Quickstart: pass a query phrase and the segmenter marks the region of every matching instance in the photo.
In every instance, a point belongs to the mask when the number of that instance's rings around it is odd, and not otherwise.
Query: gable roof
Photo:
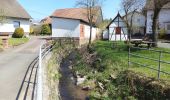
[[[49,17],[53,17],[62,18],[71,19],[80,20],[84,22],[89,23],[88,19],[86,15],[87,11],[87,9],[83,8],[68,8],[64,9],[58,9]],[[93,22],[97,22],[99,16],[97,16],[95,17]],[[98,8],[100,7],[96,7],[98,12],[95,13],[102,13],[100,11],[102,10]]]
[[[106,28],[110,28],[108,27],[118,18],[122,19],[123,22],[124,20],[120,14],[119,11],[117,15],[109,24],[108,24]]]
[[[5,14],[2,16],[11,17],[18,18],[31,19],[31,17],[26,11],[18,2],[17,0],[0,0],[0,10]]]
[[[39,22],[46,24],[51,24],[52,20],[50,17],[46,17]]]
[[[147,0],[145,7],[146,10],[152,10],[154,7],[154,0]],[[170,3],[168,3],[161,8],[163,9],[170,9]]]

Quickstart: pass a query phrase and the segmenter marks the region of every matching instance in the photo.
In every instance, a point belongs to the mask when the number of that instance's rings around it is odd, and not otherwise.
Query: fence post
[[[160,75],[161,67],[161,63],[162,51],[160,51],[159,54],[159,58],[158,71],[158,79],[160,79]]]
[[[130,51],[130,46],[129,44],[128,53],[128,67],[130,67],[130,55],[131,49]]]
[[[37,88],[37,100],[42,100],[42,49],[41,51],[42,47],[43,46],[40,46],[39,55],[39,61],[38,74]]]

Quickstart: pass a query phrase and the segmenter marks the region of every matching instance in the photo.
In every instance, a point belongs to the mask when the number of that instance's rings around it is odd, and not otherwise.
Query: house
[[[103,34],[103,39],[107,39],[111,41],[123,41],[127,40],[128,36],[127,33],[127,29],[126,24],[124,20],[119,13],[118,13],[116,17],[112,20],[106,28],[106,29]]]
[[[55,38],[66,38],[70,37],[73,38],[79,42],[79,44],[83,44],[87,42],[89,40],[90,34],[90,24],[87,17],[87,9],[83,8],[69,8],[65,9],[59,9],[54,12],[51,16],[52,22],[52,37]],[[102,17],[102,13],[101,9],[97,7],[96,9],[98,9],[96,13],[98,15],[94,17],[93,23],[98,23],[102,22],[103,18]],[[92,32],[92,40],[95,40],[96,38],[96,36],[99,30],[95,25],[93,25]]]
[[[49,17],[46,17],[39,22],[42,24],[49,24],[50,25],[52,21],[53,20]]]
[[[0,0],[0,20],[1,18],[0,23],[0,34],[7,34],[12,35],[14,32],[15,28],[16,28],[20,27],[24,29],[25,35],[28,36],[30,31],[30,21],[31,17],[25,10],[18,2],[17,0]]]
[[[134,11],[136,12],[131,12],[124,16],[123,17],[124,20],[126,20],[126,17],[129,24],[132,24],[132,32],[131,35],[133,36],[140,35],[144,35],[145,34],[146,26],[145,28],[146,24],[145,26],[146,20],[145,16],[142,12]],[[132,20],[132,23],[131,22]]]
[[[165,31],[166,38],[170,38],[170,16],[169,18],[170,12],[170,3],[169,3],[164,6],[162,8],[159,14],[157,21],[157,33],[159,33],[162,31],[160,30],[165,30],[164,33]],[[154,11],[153,13],[154,4],[153,2],[155,1],[151,0],[147,2],[145,7],[147,14],[147,24],[146,33],[150,35],[152,34],[152,29],[153,15]]]
[[[41,25],[45,24],[49,25],[49,26],[52,32],[52,25],[51,27],[52,19],[50,17],[46,17],[40,21]]]

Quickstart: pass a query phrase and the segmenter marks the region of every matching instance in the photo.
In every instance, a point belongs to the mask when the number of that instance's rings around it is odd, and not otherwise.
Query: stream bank
[[[60,72],[62,76],[60,79],[59,83],[59,87],[60,95],[62,100],[88,100],[88,91],[86,91],[82,90],[82,88],[76,85],[75,78],[73,76],[72,70],[70,68],[71,64],[72,65],[71,61],[75,58],[75,53],[70,53],[70,55],[64,59],[63,60],[60,66]]]

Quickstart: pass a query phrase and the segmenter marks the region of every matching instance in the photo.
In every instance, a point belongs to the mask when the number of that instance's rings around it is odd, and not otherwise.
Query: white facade
[[[130,13],[127,15],[127,19],[130,25],[131,21],[132,18],[132,23],[133,33],[132,34],[140,33],[141,34],[145,34],[145,24],[146,20],[145,16],[141,13],[139,12],[135,12],[132,16],[132,13]],[[126,16],[123,18],[126,19]]]
[[[85,33],[84,32],[85,36],[84,38],[87,39],[85,40],[89,39],[90,35],[90,26],[85,24],[84,25],[85,31],[84,29]],[[97,29],[93,27],[92,30],[92,40],[95,40],[96,38]]]
[[[170,9],[162,9],[159,14],[158,19],[158,23],[157,24],[158,30],[157,28],[158,31],[162,29],[165,29],[166,30],[166,34],[170,34],[170,17],[168,17],[170,14]],[[147,34],[152,34],[152,25],[153,11],[152,10],[148,10],[147,13],[147,30],[146,28]]]
[[[143,14],[136,12],[133,14],[132,23],[133,27],[145,27],[145,16]],[[132,13],[131,13],[127,15],[127,18],[129,22],[130,23],[132,15]]]
[[[16,27],[15,27],[14,23],[17,22],[21,25],[19,27],[23,28],[26,36],[29,35],[30,31],[30,23],[28,19],[26,20],[27,19],[22,19],[16,18],[18,19],[14,18],[9,18],[5,19],[6,20],[2,23],[0,23],[0,34],[3,33],[9,33],[11,36],[15,30]]]
[[[89,39],[90,35],[90,26],[84,23],[83,23],[79,20],[72,19],[60,18],[52,18],[52,37],[57,38],[55,37],[59,38],[70,37],[76,38],[80,38],[80,25],[83,24],[84,26],[84,37],[85,39]],[[96,37],[96,34],[97,30],[98,29],[94,28],[92,30],[92,39],[93,41]]]
[[[52,37],[79,37],[80,35],[80,21],[78,20],[69,19],[59,18],[52,18]]]

